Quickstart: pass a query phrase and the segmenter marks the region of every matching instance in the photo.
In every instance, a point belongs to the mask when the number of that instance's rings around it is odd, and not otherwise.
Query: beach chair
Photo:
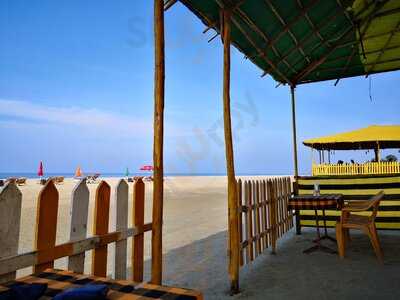
[[[383,256],[375,224],[375,220],[378,210],[380,202],[384,195],[383,190],[369,200],[350,203],[343,207],[340,220],[336,226],[336,233],[339,255],[343,259],[345,255],[345,247],[349,240],[349,229],[356,229],[364,231],[369,237],[377,257],[380,262],[383,263]],[[358,214],[356,213],[366,212],[370,210],[372,209],[371,215],[367,216]]]
[[[89,183],[96,183],[98,178],[99,178],[101,174],[97,173],[96,174],[88,175],[86,178],[86,182]]]
[[[12,177],[10,177],[6,179],[6,184],[7,182],[10,183],[16,183],[17,179],[18,178]]]
[[[153,176],[147,176],[142,179],[145,181],[153,181]]]
[[[64,183],[64,177],[62,176],[57,176],[59,177],[55,177],[55,179],[54,179],[56,184],[60,184]]]
[[[27,178],[23,177],[19,178],[16,179],[16,184],[20,186],[23,185],[27,184],[26,183]]]

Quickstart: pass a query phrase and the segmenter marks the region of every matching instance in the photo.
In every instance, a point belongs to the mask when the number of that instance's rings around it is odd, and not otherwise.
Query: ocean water
[[[36,173],[16,172],[0,172],[0,179],[5,179],[11,177],[25,177],[30,179],[39,178],[39,177]],[[222,173],[165,173],[165,176],[226,176],[226,174]],[[43,177],[48,177],[63,176],[66,178],[73,178],[75,173],[63,173],[61,172],[57,173],[45,173]],[[126,177],[125,173],[100,173],[102,177]],[[237,176],[260,176],[277,175],[281,174],[272,174],[238,173]],[[143,172],[139,173],[129,173],[129,176],[148,176],[152,174],[151,172]],[[95,174],[89,172],[88,173],[84,173],[84,175]],[[280,175],[286,175],[285,173]]]

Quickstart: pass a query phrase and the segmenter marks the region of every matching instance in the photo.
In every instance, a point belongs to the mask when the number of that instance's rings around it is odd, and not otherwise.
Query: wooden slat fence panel
[[[110,196],[111,190],[109,185],[105,181],[101,181],[99,185],[96,190],[95,209],[94,215],[93,230],[93,235],[100,235],[108,233],[109,219]],[[93,250],[92,261],[92,273],[94,276],[107,277],[107,245],[103,245]]]
[[[134,226],[138,228],[142,228],[144,224],[145,195],[145,187],[144,183],[142,179],[138,179],[134,185],[134,189],[133,198],[134,196],[133,214],[132,214]],[[139,282],[143,281],[144,254],[144,233],[140,234],[141,235],[136,235],[133,239],[132,264],[133,280]]]
[[[273,179],[273,180],[269,182],[270,195],[271,207],[271,212],[270,216],[271,220],[271,229],[270,227],[271,233],[271,239],[272,253],[275,253],[276,251],[277,230],[276,209],[276,188],[277,182],[276,184],[276,179]]]
[[[253,260],[269,247],[274,254],[276,250],[277,240],[293,227],[293,217],[291,212],[287,210],[289,198],[291,195],[291,181],[289,177],[282,177],[263,180],[243,180],[239,179],[237,182],[239,197],[239,236],[241,233],[241,256],[242,260],[240,263],[241,267],[244,263],[243,255],[245,254],[245,262],[249,263]]]
[[[247,181],[247,193],[248,191],[247,198],[247,203],[249,211],[248,216],[248,224],[247,228],[249,231],[249,238],[248,238],[250,253],[250,261],[254,261],[254,241],[253,220],[253,215],[254,211],[253,206],[253,198],[252,183],[251,181]]]
[[[106,276],[107,268],[107,246],[111,243],[116,243],[115,278],[126,278],[127,257],[127,238],[133,237],[134,243],[132,253],[134,273],[134,281],[143,281],[144,233],[153,229],[152,223],[144,223],[144,182],[139,178],[134,185],[133,227],[128,228],[128,184],[121,180],[116,188],[116,230],[112,232],[108,231],[110,200],[110,186],[102,180],[96,191],[93,230],[93,236],[87,237],[87,228],[89,197],[89,191],[85,180],[81,180],[72,191],[71,200],[71,216],[70,239],[67,243],[56,245],[57,220],[59,196],[54,180],[49,180],[41,190],[38,197],[34,250],[18,254],[18,242],[20,226],[22,195],[15,183],[9,183],[0,190],[0,283],[14,279],[17,270],[32,266],[34,267],[34,272],[39,272],[54,265],[54,260],[68,256],[68,269],[81,274],[84,270],[85,251],[93,250],[92,263],[92,275]]]
[[[74,241],[79,240],[86,238],[87,232],[88,207],[89,205],[89,190],[86,184],[86,179],[82,179],[75,187],[72,192],[71,199],[71,218],[70,237],[70,241]],[[69,257],[68,262],[68,269],[77,273],[84,273],[84,267],[85,253],[81,253],[76,255]]]
[[[239,241],[240,245],[242,244],[243,240],[243,223],[242,212],[243,208],[242,195],[242,182],[240,178],[237,183],[237,190],[238,198],[237,196],[239,212]],[[240,266],[243,266],[244,264],[244,254],[243,249],[244,248],[240,247],[239,258],[239,262]]]
[[[115,197],[115,211],[116,209],[115,218],[115,230],[118,231],[126,230],[128,227],[128,197],[129,187],[126,181],[121,179],[116,186],[114,195]],[[114,268],[115,279],[126,279],[127,261],[127,239],[115,242]]]
[[[36,223],[36,228],[35,249],[40,251],[41,250],[46,250],[54,248],[56,240],[57,223],[58,207],[59,195],[57,190],[54,184],[53,180],[48,180],[47,182],[40,192],[38,198],[37,212]],[[34,266],[34,272],[41,272],[46,269],[54,267],[54,261],[50,261],[42,264],[38,264]]]
[[[254,180],[253,184],[254,196],[254,205],[255,227],[255,231],[256,241],[255,239],[256,245],[256,258],[261,252],[261,246],[260,233],[261,229],[260,224],[260,203],[259,186],[259,182]]]
[[[21,211],[22,194],[15,183],[9,183],[1,189],[0,194],[0,258],[16,255],[18,252]],[[0,283],[15,279],[16,272],[14,271],[6,274],[0,275]]]

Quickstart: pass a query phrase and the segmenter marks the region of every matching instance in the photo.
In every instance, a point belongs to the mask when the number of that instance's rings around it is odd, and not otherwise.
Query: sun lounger
[[[16,183],[17,179],[18,178],[12,177],[10,177],[6,179],[6,182],[11,183]]]
[[[86,182],[89,183],[96,183],[98,178],[99,178],[101,174],[97,173],[96,174],[90,175],[89,174],[86,178]]]
[[[63,176],[59,176],[54,178],[54,182],[57,184],[61,184],[64,183],[64,177]]]
[[[19,185],[25,185],[26,183],[27,178],[23,177],[16,179],[16,184]]]
[[[153,181],[153,176],[147,176],[142,179],[145,181]]]
[[[7,295],[12,292],[13,287],[17,286],[19,287],[23,286],[28,287],[33,283],[47,284],[47,288],[40,299],[52,299],[57,295],[68,289],[82,287],[88,284],[95,285],[103,284],[108,287],[107,299],[114,300],[123,299],[128,300],[149,299],[163,299],[202,300],[203,296],[200,292],[176,287],[155,285],[146,283],[138,283],[133,281],[123,280],[114,280],[101,277],[84,275],[67,271],[51,269],[47,269],[43,272],[36,273],[32,275],[23,277],[4,284],[0,284],[0,299],[3,295],[7,299]]]

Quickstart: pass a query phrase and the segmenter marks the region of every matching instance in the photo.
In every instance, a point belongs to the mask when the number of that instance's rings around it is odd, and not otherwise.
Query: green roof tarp
[[[187,7],[207,26],[219,32],[220,28],[220,14],[221,8],[229,8],[233,10],[232,21],[232,44],[237,48],[266,74],[270,74],[276,81],[293,85],[304,83],[364,75],[400,69],[400,0],[394,0],[268,0],[179,0]]]

